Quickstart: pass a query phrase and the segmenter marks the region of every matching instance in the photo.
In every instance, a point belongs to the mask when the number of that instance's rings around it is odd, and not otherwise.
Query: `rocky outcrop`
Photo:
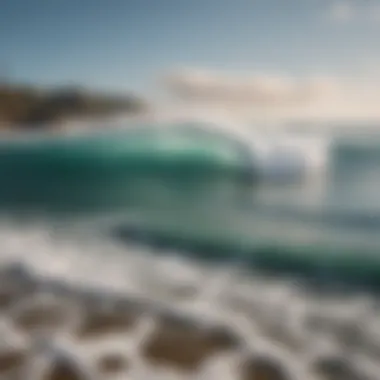
[[[0,85],[0,126],[7,129],[20,128],[32,129],[46,126],[47,124],[58,123],[64,121],[89,117],[108,116],[120,113],[136,114],[146,110],[148,105],[141,99],[132,95],[123,95],[101,94],[72,87],[49,90],[43,90],[33,87],[6,85]]]

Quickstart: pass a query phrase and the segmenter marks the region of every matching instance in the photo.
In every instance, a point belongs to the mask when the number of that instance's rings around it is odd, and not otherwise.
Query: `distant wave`
[[[294,281],[297,277],[322,284],[332,283],[343,284],[347,287],[351,286],[368,287],[380,290],[380,260],[377,247],[353,246],[348,242],[341,244],[332,244],[322,242],[299,244],[291,241],[265,240],[261,239],[257,236],[247,243],[238,238],[232,239],[204,235],[200,236],[182,233],[174,229],[170,230],[160,227],[152,227],[126,223],[116,227],[111,231],[111,235],[129,244],[135,242],[160,249],[164,252],[171,250],[182,253],[188,256],[208,261],[225,262],[248,266],[252,269],[257,269],[267,274],[293,276]]]

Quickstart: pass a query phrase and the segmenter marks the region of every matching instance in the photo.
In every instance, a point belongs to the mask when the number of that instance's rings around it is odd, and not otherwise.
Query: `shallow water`
[[[217,126],[185,124],[173,133],[173,127],[151,133],[149,128],[137,132],[121,130],[87,139],[83,136],[32,142],[3,142],[0,148],[0,205],[2,212],[0,228],[0,259],[3,264],[21,261],[34,271],[42,289],[55,289],[70,286],[72,297],[94,297],[83,294],[82,286],[91,288],[101,299],[91,310],[95,310],[112,298],[111,294],[100,296],[105,291],[116,291],[124,297],[143,299],[152,306],[179,312],[185,319],[229,326],[244,341],[230,352],[204,353],[208,360],[195,370],[194,358],[161,358],[167,365],[162,367],[133,355],[128,342],[145,338],[127,338],[127,332],[84,342],[71,331],[68,335],[49,332],[48,341],[66,347],[78,361],[84,361],[95,372],[96,347],[113,346],[126,357],[128,368],[108,378],[123,378],[128,372],[135,380],[159,375],[177,378],[241,378],[242,361],[252,364],[247,378],[255,378],[254,360],[263,356],[290,372],[288,379],[328,379],[315,373],[314,364],[320,356],[338,363],[340,356],[352,364],[351,375],[334,373],[333,379],[360,378],[377,379],[380,347],[380,326],[377,320],[377,295],[380,282],[379,230],[380,226],[380,138],[363,132],[357,135],[333,131],[303,135],[283,131],[271,134],[245,129],[221,128],[222,134],[216,134]],[[192,368],[168,370],[180,360],[193,362]],[[182,337],[175,340],[180,346],[191,344]],[[52,279],[62,285],[51,285]]]

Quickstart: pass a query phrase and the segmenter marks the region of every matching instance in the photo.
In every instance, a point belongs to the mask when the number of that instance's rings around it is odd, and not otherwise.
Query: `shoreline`
[[[37,380],[42,380],[139,379],[206,379],[266,380],[316,380],[339,379],[328,374],[336,366],[348,376],[367,373],[356,364],[345,361],[344,352],[331,345],[322,346],[315,340],[315,355],[311,357],[305,356],[302,347],[302,340],[311,338],[298,336],[295,332],[278,330],[265,309],[256,311],[263,319],[259,330],[242,316],[228,322],[220,320],[218,309],[208,304],[211,314],[197,310],[189,304],[170,305],[155,298],[124,292],[118,292],[77,283],[69,283],[62,279],[45,277],[17,261],[0,266],[0,310],[2,334],[0,341],[0,375]],[[236,299],[235,312],[240,313],[253,307]],[[187,292],[176,295],[186,298]],[[255,329],[255,340],[251,339]],[[377,378],[364,377],[373,380]]]
[[[2,336],[1,343],[7,342],[7,349],[0,350],[0,374],[19,373],[30,373],[34,359],[37,360],[37,353],[48,358],[53,366],[50,375],[47,366],[43,370],[45,377],[36,377],[43,379],[61,379],[65,373],[65,380],[88,379],[101,375],[105,378],[113,372],[126,373],[130,370],[141,371],[139,360],[147,360],[146,366],[152,365],[152,375],[162,365],[170,372],[170,366],[180,376],[200,369],[203,362],[216,354],[226,352],[243,352],[243,339],[229,327],[211,319],[190,317],[172,307],[150,300],[126,294],[119,294],[103,290],[71,285],[63,281],[44,278],[32,273],[25,265],[14,263],[0,269],[0,278],[2,285],[0,293],[0,317],[10,328],[8,336]],[[103,340],[104,345],[103,350],[91,354],[84,360],[77,353],[81,346],[100,344]],[[135,364],[130,360],[136,355],[141,355],[140,359],[134,358]],[[115,351],[112,346],[124,348]],[[59,371],[53,370],[57,365],[61,367]],[[126,345],[128,338],[133,347]],[[145,347],[138,347],[146,341]],[[171,347],[174,343],[178,348]],[[39,372],[41,368],[33,370]]]

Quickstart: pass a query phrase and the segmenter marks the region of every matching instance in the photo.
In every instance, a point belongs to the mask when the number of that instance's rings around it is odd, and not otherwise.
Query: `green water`
[[[127,244],[132,241],[210,259],[243,262],[262,270],[312,278],[333,279],[350,283],[380,286],[380,237],[380,198],[374,190],[380,183],[377,159],[371,150],[369,157],[362,148],[351,157],[347,152],[335,158],[329,176],[324,177],[321,182],[267,183],[260,178],[249,176],[257,170],[254,156],[244,144],[215,133],[188,128],[163,130],[143,128],[130,131],[118,131],[61,138],[46,137],[20,141],[2,141],[0,145],[0,208],[4,214],[44,215],[52,220],[66,218],[93,221],[94,233]],[[354,163],[347,166],[347,154]],[[106,225],[96,222],[107,219]]]

